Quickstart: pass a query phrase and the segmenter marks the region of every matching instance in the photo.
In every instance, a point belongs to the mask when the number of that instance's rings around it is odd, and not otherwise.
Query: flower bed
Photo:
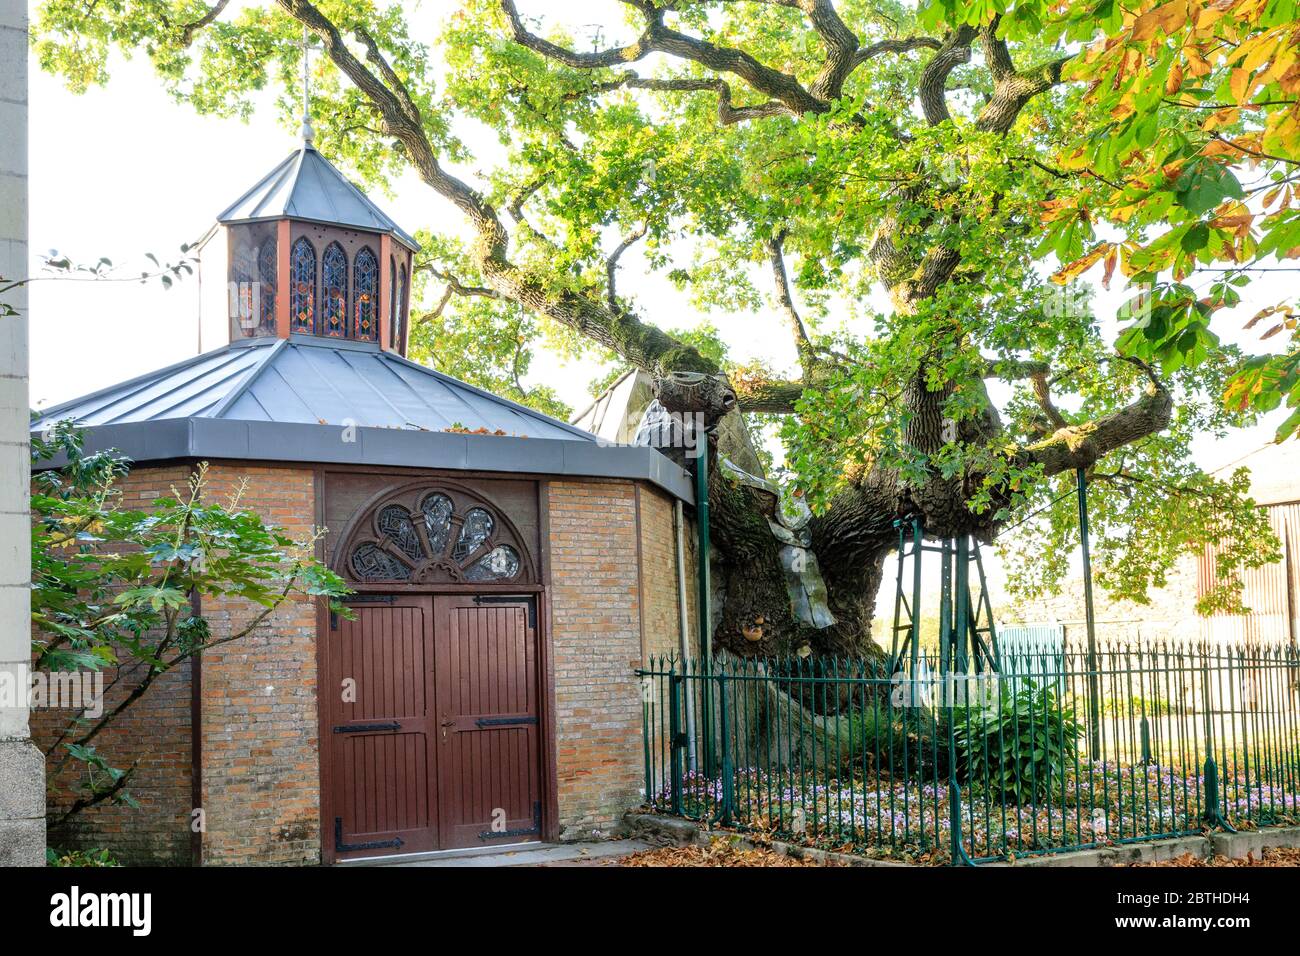
[[[961,838],[966,854],[980,860],[1186,834],[1203,829],[1205,781],[1201,772],[1146,763],[1082,762],[1057,781],[1047,781],[1040,799],[1030,804],[1007,803],[974,790],[960,794]],[[945,780],[887,777],[815,783],[812,774],[802,778],[799,772],[774,773],[748,767],[735,771],[730,824],[808,845],[916,862],[948,863],[951,855],[951,812],[949,788]],[[1246,776],[1220,774],[1220,806],[1234,826],[1242,828],[1300,822],[1300,797],[1278,783],[1259,782],[1257,769],[1248,783]],[[722,822],[723,780],[693,773],[685,775],[682,790],[682,814],[692,818]],[[655,795],[654,806],[662,811],[673,806],[670,787]]]

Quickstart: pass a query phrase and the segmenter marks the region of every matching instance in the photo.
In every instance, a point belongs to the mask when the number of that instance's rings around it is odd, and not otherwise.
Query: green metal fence
[[[867,855],[936,863],[967,863],[1191,834],[1212,827],[1253,827],[1295,822],[1300,818],[1300,657],[1292,646],[1127,645],[1102,645],[1093,661],[1085,650],[1058,646],[1002,654],[997,672],[944,675],[937,655],[922,655],[895,668],[890,661],[716,658],[709,673],[666,657],[642,669],[646,796],[656,810]]]

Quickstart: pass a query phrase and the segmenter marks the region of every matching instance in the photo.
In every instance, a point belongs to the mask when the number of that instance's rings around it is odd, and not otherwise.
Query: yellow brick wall
[[[552,633],[556,710],[556,734],[559,819],[563,837],[576,838],[607,834],[619,826],[623,811],[641,803],[642,774],[639,687],[634,672],[641,660],[641,648],[635,487],[632,483],[556,482],[549,486]]]
[[[255,632],[238,641],[206,652],[202,666],[202,793],[206,830],[204,841],[204,864],[279,863],[313,863],[320,859],[318,730],[316,699],[316,605],[311,599],[287,602]],[[239,507],[254,511],[298,540],[311,537],[315,526],[315,489],[313,472],[303,469],[214,463],[209,473],[208,496],[223,503],[244,478],[249,479]],[[246,601],[205,600],[203,609],[215,635],[244,625],[256,612]]]

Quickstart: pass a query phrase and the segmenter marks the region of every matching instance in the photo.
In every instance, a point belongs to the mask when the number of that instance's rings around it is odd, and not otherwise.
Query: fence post
[[[727,826],[732,822],[734,807],[734,775],[728,728],[728,701],[725,671],[720,671],[717,676],[718,686],[718,701],[719,715],[722,783],[721,788],[722,807],[718,822]]]
[[[1220,806],[1220,793],[1217,764],[1214,757],[1212,697],[1209,673],[1208,656],[1208,647],[1201,646],[1201,666],[1205,715],[1205,743],[1206,757],[1203,767],[1205,798],[1205,805],[1203,811],[1203,823],[1210,827],[1219,827],[1230,832],[1236,832],[1224,816]]]
[[[1095,629],[1095,620],[1092,583],[1087,501],[1087,481],[1084,467],[1076,469],[1079,524],[1081,540],[1086,622],[1089,700],[1088,709],[1090,758],[1094,760],[1100,759],[1101,752],[1100,737],[1100,681]]]
[[[956,703],[952,667],[965,678],[967,671],[967,657],[964,644],[968,636],[970,610],[968,572],[969,566],[968,537],[964,535],[956,539],[955,546],[946,541],[944,547],[945,588],[948,592],[947,607],[953,618],[944,621],[941,627],[947,625],[947,642],[957,641],[949,648],[946,664],[950,671],[942,675],[945,689],[940,705],[946,715],[948,744],[951,858],[951,866],[970,866],[974,864],[962,845],[962,815],[961,788],[958,781],[957,756],[955,737]],[[955,589],[949,578],[950,563],[955,559]]]
[[[670,783],[673,815],[682,816],[682,799],[683,781],[682,758],[685,745],[684,735],[681,731],[680,718],[683,676],[669,672],[669,725],[671,766],[670,771]]]

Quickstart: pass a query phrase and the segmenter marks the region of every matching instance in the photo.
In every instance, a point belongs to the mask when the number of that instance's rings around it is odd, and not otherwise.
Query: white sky
[[[30,133],[32,275],[39,275],[37,255],[51,248],[86,263],[108,255],[127,276],[147,268],[146,251],[164,260],[178,258],[180,244],[200,238],[218,213],[296,146],[295,136],[277,126],[268,107],[248,124],[200,116],[166,96],[143,56],[128,62],[118,57],[109,87],[75,97],[31,62]],[[168,292],[157,283],[38,280],[32,284],[31,386],[33,406],[47,406],[185,358],[197,351],[197,288],[191,279]],[[757,315],[709,315],[740,360],[763,357],[779,367],[794,357],[782,319],[770,312]],[[668,284],[648,275],[641,257],[629,253],[621,263],[621,290],[640,296],[647,315],[665,325],[682,326],[702,320]],[[425,225],[463,229],[453,209],[411,176],[394,184],[395,197],[374,196],[378,203],[409,231]],[[599,371],[591,362],[567,366],[545,353],[534,362],[531,379],[554,386],[564,400],[579,410],[589,401],[586,385]],[[1221,442],[1205,441],[1196,452],[1205,468],[1232,461],[1269,440],[1277,415],[1267,423]],[[1251,285],[1238,312],[1242,320],[1286,294],[1294,276],[1269,276]],[[567,10],[570,22],[581,24],[609,18],[609,0],[577,0]],[[1109,315],[1127,295],[1118,287],[1097,297],[1098,315]],[[1220,331],[1240,325],[1234,317],[1218,320]]]

